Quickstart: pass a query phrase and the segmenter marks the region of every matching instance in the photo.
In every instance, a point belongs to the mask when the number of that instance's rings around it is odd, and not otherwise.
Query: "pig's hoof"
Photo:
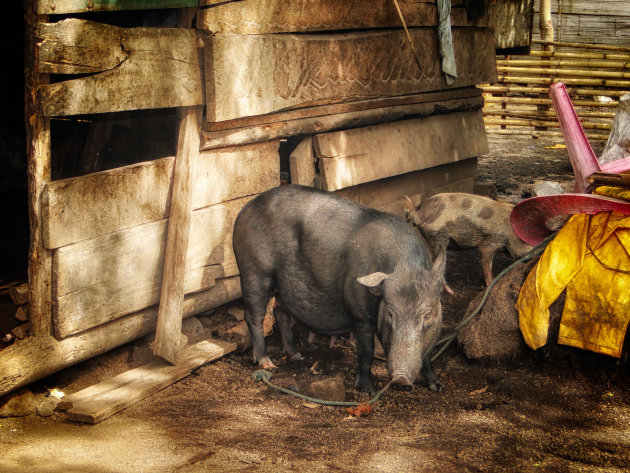
[[[296,354],[290,355],[289,356],[289,360],[292,361],[301,361],[305,360],[305,357],[299,352],[294,353]]]
[[[451,295],[455,295],[455,292],[447,285],[449,284],[444,283],[443,285],[444,289],[447,293]]]
[[[262,369],[267,370],[275,369],[278,367],[267,357],[266,357],[261,360],[260,360],[258,364]]]
[[[437,392],[442,391],[445,387],[445,386],[439,379],[428,383],[428,389],[432,391]]]

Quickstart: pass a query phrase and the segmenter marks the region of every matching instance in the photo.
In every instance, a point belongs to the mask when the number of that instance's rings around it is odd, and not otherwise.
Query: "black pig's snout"
[[[397,387],[400,388],[410,391],[413,389],[413,383],[410,378],[404,375],[397,375],[399,376],[394,377],[392,381],[392,384]]]

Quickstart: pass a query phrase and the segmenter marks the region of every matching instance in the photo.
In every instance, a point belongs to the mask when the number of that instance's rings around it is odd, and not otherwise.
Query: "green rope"
[[[438,352],[431,357],[431,361],[433,361],[439,357],[458,335],[461,331],[474,317],[478,315],[485,304],[491,289],[499,280],[518,264],[528,261],[542,253],[550,241],[555,237],[555,232],[546,238],[521,258],[513,263],[498,274],[486,289],[479,304],[475,310],[461,321],[451,334],[436,343],[436,347],[441,344],[445,344],[438,350]]]
[[[278,390],[286,394],[289,394],[306,401],[328,406],[343,407],[356,407],[363,403],[356,402],[334,401],[321,399],[310,397],[271,383],[270,380],[273,375],[271,372],[264,370],[258,370],[253,373],[253,379],[256,381],[262,381],[270,387]],[[377,402],[388,389],[390,388],[391,382],[383,387],[367,404],[371,405]]]

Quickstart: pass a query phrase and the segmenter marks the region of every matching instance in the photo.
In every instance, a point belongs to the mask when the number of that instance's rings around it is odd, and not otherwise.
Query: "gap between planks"
[[[140,367],[130,370],[70,395],[64,398],[57,406],[57,410],[66,412],[67,418],[72,421],[95,424],[172,384],[187,376],[195,369],[205,364],[215,360],[237,349],[237,343],[212,339],[203,341],[183,350],[180,355],[177,366],[158,359]]]

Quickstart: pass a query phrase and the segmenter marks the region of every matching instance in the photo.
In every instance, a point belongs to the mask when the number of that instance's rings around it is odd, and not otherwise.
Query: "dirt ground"
[[[389,390],[369,417],[354,418],[341,408],[305,406],[303,401],[277,392],[253,380],[249,353],[236,353],[198,369],[194,374],[96,425],[74,424],[57,415],[0,419],[0,472],[180,472],[231,471],[264,472],[466,472],[470,471],[535,472],[621,472],[630,469],[630,388],[628,362],[559,346],[545,348],[508,363],[469,361],[454,344],[433,364],[446,387],[441,393],[430,392],[421,384],[411,391]],[[565,149],[545,149],[559,141],[489,136],[491,153],[479,160],[478,180],[495,184],[500,198],[515,201],[529,196],[533,180],[557,180],[569,188],[572,175]],[[352,346],[344,340],[331,349],[323,336],[308,346],[305,331],[299,331],[300,349],[307,360],[293,363],[282,360],[278,330],[268,338],[268,350],[278,366],[272,382],[307,393],[311,381],[339,375],[344,378],[348,400],[360,398],[352,389],[356,359]],[[447,280],[457,295],[443,294],[445,334],[460,321],[470,300],[484,287],[476,251],[448,251]],[[124,368],[125,347],[115,355],[101,357],[57,374],[30,386],[37,395],[53,387],[71,393]],[[372,371],[378,388],[387,382],[385,362],[376,360]],[[495,274],[511,262],[506,255],[496,255]]]

